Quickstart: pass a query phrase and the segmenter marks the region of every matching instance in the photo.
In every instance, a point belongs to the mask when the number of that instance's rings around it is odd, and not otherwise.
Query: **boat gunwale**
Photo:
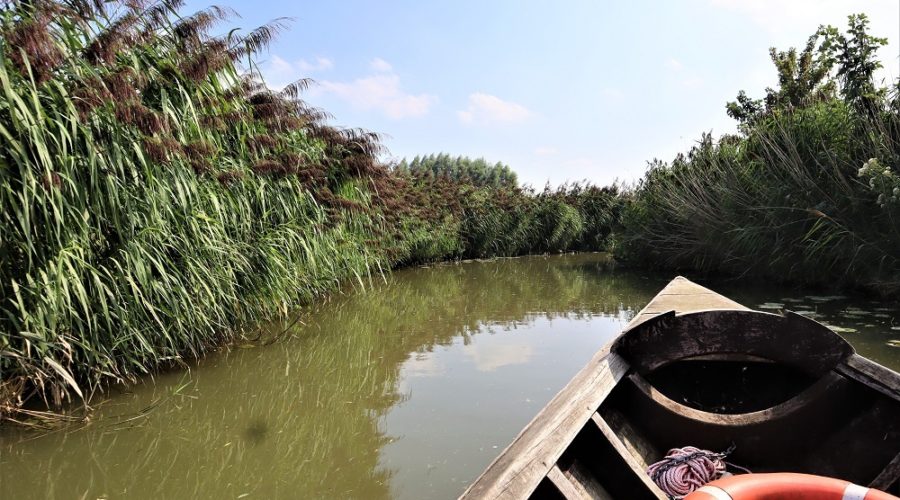
[[[690,296],[704,297],[713,306],[685,309],[680,312],[697,312],[727,309],[750,311],[747,307],[678,275],[650,300],[615,337],[602,347],[580,371],[553,397],[469,486],[458,498],[519,498],[531,494],[554,466],[577,434],[590,420],[601,404],[630,368],[627,362],[619,355],[611,351],[611,347],[621,335],[659,314],[674,310],[668,309],[653,312],[654,308],[665,302],[667,296],[681,297]],[[592,402],[581,410],[582,416],[569,421],[572,411],[567,407],[571,404],[570,397],[584,391],[587,382],[605,381],[593,395]],[[554,421],[557,425],[549,434],[563,434],[550,444],[543,439],[547,433],[542,431]],[[540,470],[535,470],[533,465],[537,459],[541,464]],[[653,491],[658,498],[665,499],[658,491]]]
[[[554,396],[470,485],[459,498],[521,498],[531,495],[548,476],[580,430],[592,419],[611,392],[632,369],[627,360],[611,349],[622,336],[655,317],[669,313],[679,316],[715,311],[731,310],[748,312],[753,310],[678,275],[665,287],[612,339]],[[726,415],[709,413],[721,421],[723,415],[739,422],[750,416],[767,420],[778,414],[788,414],[800,399],[813,395],[811,391],[826,379],[841,376],[881,393],[891,399],[900,401],[900,374],[878,364],[856,353],[852,350],[811,386],[785,402],[764,410],[742,414]],[[870,486],[886,489],[896,482],[900,471],[900,452],[886,466]],[[784,315],[761,311],[752,312],[779,317],[803,316],[788,312]],[[656,487],[646,492],[661,499],[666,498]],[[693,413],[708,413],[674,402]],[[667,302],[682,308],[667,307]],[[573,403],[572,396],[578,396],[578,400]],[[600,390],[592,391],[584,391],[595,387]],[[645,472],[634,470],[638,475]]]

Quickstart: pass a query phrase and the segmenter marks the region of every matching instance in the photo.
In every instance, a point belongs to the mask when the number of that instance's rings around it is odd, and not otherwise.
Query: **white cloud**
[[[383,59],[375,57],[370,63],[370,68],[377,72],[391,72],[393,68],[391,67],[393,66]]]
[[[270,72],[279,73],[288,73],[294,71],[293,65],[287,61],[278,56],[273,54],[269,62],[270,68]]]
[[[398,76],[394,74],[378,74],[346,82],[321,81],[317,92],[329,93],[349,103],[358,109],[380,111],[390,118],[397,119],[422,116],[428,113],[432,104],[436,102],[436,97],[426,94],[408,94],[402,90]]]
[[[548,146],[537,147],[534,151],[535,155],[546,156],[555,154],[559,151],[557,148]]]
[[[323,57],[316,57],[314,61],[311,62],[304,59],[299,60],[296,64],[298,69],[305,72],[316,72],[328,70],[334,68],[334,63],[330,59]]]
[[[312,73],[329,70],[334,67],[333,61],[324,57],[317,57],[312,61],[302,59],[295,62],[291,62],[273,54],[263,72],[269,86],[275,89],[280,89],[293,82],[308,76]]]
[[[532,112],[520,104],[503,100],[493,95],[477,92],[469,95],[467,108],[457,112],[458,117],[462,123],[517,123],[525,121],[532,116]]]
[[[669,57],[665,62],[664,65],[667,69],[674,71],[679,71],[683,68],[683,64],[678,59]]]

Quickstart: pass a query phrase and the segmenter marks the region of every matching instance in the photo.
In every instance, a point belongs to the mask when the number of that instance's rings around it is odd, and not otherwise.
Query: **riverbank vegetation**
[[[394,167],[396,172],[406,174],[412,173],[418,176],[445,177],[479,186],[514,188],[519,186],[517,175],[509,166],[499,162],[491,164],[482,158],[472,159],[460,156],[452,157],[445,153],[414,157],[410,162],[404,158]]]
[[[781,84],[758,101],[742,92],[727,111],[740,122],[740,133],[716,139],[706,135],[692,150],[669,163],[653,162],[645,178],[632,188],[572,184],[538,190],[520,185],[508,165],[440,154],[384,166],[378,134],[330,125],[327,112],[311,107],[300,98],[310,82],[304,79],[277,91],[266,87],[254,58],[289,22],[280,20],[246,33],[234,30],[215,35],[232,13],[219,7],[181,16],[181,1],[107,2],[41,0],[2,3],[0,18],[0,252],[0,416],[18,420],[35,415],[32,403],[86,402],[107,384],[127,381],[198,356],[240,335],[241,326],[286,314],[349,281],[361,284],[390,268],[440,260],[610,249],[633,265],[726,272],[810,282],[832,281],[893,293],[900,285],[898,217],[900,141],[900,102],[895,91],[874,85],[875,49],[884,42],[867,34],[865,17],[853,17],[848,33],[824,27],[802,51],[772,52]]]
[[[752,99],[742,90],[726,111],[740,123],[739,133],[715,139],[706,134],[691,151],[669,162],[653,161],[645,177],[630,191],[617,234],[616,256],[634,265],[709,271],[799,283],[852,286],[892,296],[900,287],[900,136],[900,96],[894,83],[888,88],[875,83],[875,72],[880,66],[875,52],[887,41],[868,34],[865,15],[851,16],[847,33],[825,26],[812,36],[802,50],[771,51],[779,83],[761,99]]]
[[[508,167],[457,160],[464,170],[389,169],[378,161],[381,146],[377,134],[328,125],[326,112],[309,106],[299,98],[310,81],[302,80],[277,91],[265,87],[253,59],[288,23],[281,19],[248,33],[232,30],[219,37],[213,33],[232,13],[215,7],[187,16],[178,14],[182,1],[106,2],[42,0],[4,3],[0,11],[0,129],[4,139],[0,162],[0,415],[15,419],[33,416],[28,403],[43,401],[57,407],[67,401],[87,401],[107,383],[126,381],[199,355],[239,334],[241,325],[284,314],[349,280],[363,284],[371,275],[400,265],[444,259],[601,248],[610,232],[595,216],[617,201],[615,190],[576,185],[536,193],[517,186]]]

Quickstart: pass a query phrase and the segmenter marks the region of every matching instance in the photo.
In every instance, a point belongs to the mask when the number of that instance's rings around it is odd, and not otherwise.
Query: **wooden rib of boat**
[[[631,321],[622,333],[592,359],[526,427],[460,498],[536,498],[663,499],[667,498],[645,472],[648,465],[661,459],[668,449],[689,445],[719,451],[736,446],[728,460],[757,472],[799,472],[839,478],[898,494],[900,479],[900,375],[857,354],[845,340],[820,323],[788,311],[783,315],[754,311],[679,276],[668,285]]]

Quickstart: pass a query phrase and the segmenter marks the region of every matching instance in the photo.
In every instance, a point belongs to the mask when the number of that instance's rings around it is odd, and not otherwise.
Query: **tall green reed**
[[[267,88],[256,69],[255,57],[287,24],[283,19],[244,34],[234,30],[218,37],[212,32],[231,12],[215,7],[182,17],[180,0],[108,2],[42,0],[5,2],[0,9],[0,182],[0,415],[16,419],[33,400],[56,405],[72,400],[86,402],[107,383],[127,382],[165,366],[184,362],[239,336],[242,325],[284,314],[348,281],[365,285],[371,273],[406,264],[464,257],[486,257],[593,247],[602,240],[583,233],[589,225],[574,192],[535,195],[531,190],[431,176],[427,179],[391,171],[377,161],[382,149],[377,134],[327,125],[327,113],[306,104],[300,97],[310,82],[303,79],[278,91]]]

